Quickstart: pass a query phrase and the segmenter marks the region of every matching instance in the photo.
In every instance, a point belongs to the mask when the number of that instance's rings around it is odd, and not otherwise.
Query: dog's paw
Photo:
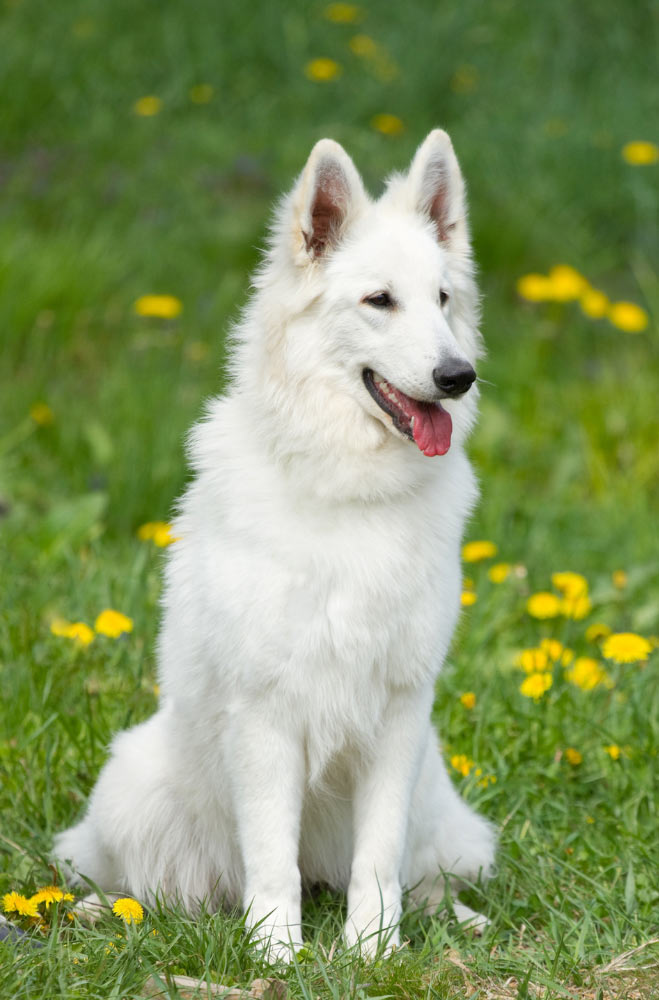
[[[397,926],[375,931],[371,929],[374,925],[373,921],[368,928],[360,930],[353,920],[348,920],[344,928],[344,942],[346,947],[358,949],[362,957],[372,961],[377,957],[385,957],[400,946],[400,934]]]
[[[252,940],[253,947],[260,952],[265,960],[274,965],[279,963],[288,964],[292,963],[295,955],[304,947],[301,939],[294,939],[287,936],[288,927],[274,927],[270,929],[261,926],[253,933]]]
[[[290,909],[285,907],[275,908],[260,919],[256,919],[256,914],[253,908],[249,911],[247,919],[247,926],[250,932],[252,946],[261,953],[266,960],[273,964],[280,962],[291,964],[294,956],[303,946],[300,920],[299,916],[290,923],[285,920],[276,920],[277,914],[288,914],[294,909],[291,905]]]
[[[453,910],[458,923],[478,936],[481,936],[490,923],[489,919],[484,915],[459,902],[453,901]]]

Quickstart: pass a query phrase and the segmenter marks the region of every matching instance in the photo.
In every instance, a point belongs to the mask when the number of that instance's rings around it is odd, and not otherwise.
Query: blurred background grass
[[[475,247],[484,289],[484,331],[490,354],[480,373],[490,381],[474,451],[488,489],[480,517],[490,533],[503,529],[521,547],[555,545],[556,530],[574,529],[579,558],[611,551],[612,532],[622,560],[647,551],[642,527],[628,532],[630,515],[647,518],[659,467],[656,413],[657,339],[653,329],[633,339],[603,322],[588,321],[576,307],[524,307],[514,294],[517,275],[565,261],[612,297],[635,300],[656,313],[657,166],[631,167],[619,154],[624,142],[647,136],[657,105],[657,6],[594,1],[533,5],[500,0],[484,9],[482,3],[362,6],[356,23],[332,23],[323,4],[211,4],[6,1],[2,17],[2,161],[0,329],[3,378],[2,428],[10,435],[36,400],[48,401],[56,417],[51,429],[2,454],[3,491],[16,513],[95,489],[108,493],[103,530],[117,535],[166,510],[183,483],[182,437],[205,395],[216,389],[227,323],[243,302],[274,197],[290,184],[316,139],[329,134],[347,146],[374,192],[387,172],[406,166],[418,142],[437,124],[450,130],[469,184]],[[181,318],[171,324],[141,319],[131,313],[134,299],[151,291],[175,294],[185,305]],[[304,67],[318,56],[333,59],[341,69],[335,80],[309,80]],[[370,124],[381,113],[398,116],[401,134],[383,135]],[[152,94],[163,103],[149,118],[135,113],[135,101]],[[354,36],[371,39],[370,55],[355,55]]]
[[[246,297],[274,199],[291,184],[315,141],[326,134],[345,144],[375,194],[387,172],[406,167],[418,143],[438,124],[450,131],[468,183],[474,241],[484,299],[483,414],[471,448],[484,493],[470,535],[496,540],[502,558],[528,566],[530,589],[544,589],[554,569],[586,572],[614,627],[659,632],[657,516],[659,496],[657,291],[657,165],[632,166],[620,154],[627,141],[656,139],[659,99],[657,3],[592,0],[530,4],[512,0],[360,4],[354,21],[335,23],[322,3],[168,2],[5,0],[0,13],[0,379],[0,544],[3,614],[0,620],[2,811],[6,834],[30,850],[19,864],[14,848],[3,849],[7,889],[30,870],[53,829],[72,819],[92,783],[112,731],[153,710],[153,646],[159,585],[157,560],[134,536],[141,522],[165,518],[185,482],[184,435],[209,394],[222,388],[226,330]],[[510,647],[534,641],[536,626],[524,618],[520,599],[489,590],[484,576],[444,689],[451,696],[479,683],[489,708],[468,735],[459,706],[441,708],[443,727],[456,748],[477,754],[499,773],[499,784],[476,794],[499,823],[520,809],[507,834],[505,881],[520,913],[546,906],[527,855],[514,870],[524,813],[532,807],[541,831],[532,853],[543,858],[542,837],[558,849],[573,826],[577,801],[603,819],[578,862],[603,886],[624,881],[622,855],[649,872],[643,829],[653,821],[649,748],[658,731],[649,671],[620,703],[573,700],[540,722],[493,668],[510,662]],[[570,264],[611,298],[638,302],[651,316],[647,329],[634,335],[586,317],[576,303],[525,303],[515,291],[518,276]],[[565,781],[553,750],[558,743],[586,741],[599,725],[606,740],[637,741],[647,756],[607,784],[596,769],[585,782]],[[83,654],[72,654],[48,634],[52,613],[91,621],[104,606],[119,607],[136,619],[132,645],[96,642]],[[137,297],[153,293],[174,295],[184,304],[180,317],[164,321],[135,315]],[[580,951],[622,947],[626,931],[608,938],[601,925]],[[309,78],[310,61],[332,59],[327,80]],[[630,583],[624,598],[609,582],[615,569],[627,570]],[[636,892],[646,914],[652,905],[651,877]],[[53,418],[38,422],[29,413],[35,402],[47,403]],[[156,96],[155,115],[139,114],[136,101]],[[630,918],[635,904],[628,877],[623,897]],[[372,123],[377,115],[394,115],[384,133]]]

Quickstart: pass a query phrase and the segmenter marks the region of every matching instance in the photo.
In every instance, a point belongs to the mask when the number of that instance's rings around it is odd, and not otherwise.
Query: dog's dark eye
[[[447,303],[449,298],[449,294],[446,291],[442,290],[440,292],[440,304],[442,307]]]
[[[393,301],[388,292],[384,291],[367,297],[363,301],[377,308],[391,308],[393,305]]]

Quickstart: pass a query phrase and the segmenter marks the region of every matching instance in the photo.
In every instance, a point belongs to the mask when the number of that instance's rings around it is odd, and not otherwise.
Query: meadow
[[[611,0],[525,4],[509,0],[398,4],[251,3],[5,0],[0,13],[0,580],[0,910],[28,934],[18,942],[0,942],[0,998],[141,998],[155,974],[163,996],[179,997],[174,974],[247,989],[257,978],[275,978],[290,998],[371,998],[642,1000],[659,996],[658,864],[659,622],[658,214],[657,77],[657,7],[650,0],[621,5]],[[344,901],[319,888],[305,905],[306,947],[291,967],[268,967],[251,948],[239,914],[202,913],[196,920],[162,905],[131,921],[109,912],[92,929],[76,919],[47,858],[53,834],[79,816],[114,732],[148,716],[156,705],[155,639],[167,518],[186,480],[184,434],[225,379],[226,334],[246,298],[275,198],[290,185],[316,139],[328,134],[345,145],[374,193],[386,173],[406,167],[418,143],[436,125],[449,130],[467,180],[488,355],[481,363],[482,415],[470,448],[483,493],[466,541],[462,624],[437,689],[435,712],[447,760],[461,790],[501,831],[496,875],[464,896],[491,919],[480,939],[445,915],[403,917],[403,948],[371,964],[340,947]]]

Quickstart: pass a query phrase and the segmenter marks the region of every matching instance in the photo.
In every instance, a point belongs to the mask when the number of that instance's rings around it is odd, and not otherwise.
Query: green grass
[[[582,692],[555,669],[553,686],[537,703],[521,696],[514,652],[553,635],[581,655],[599,655],[583,634],[594,620],[645,635],[659,634],[657,382],[659,351],[655,324],[636,336],[584,316],[576,304],[524,305],[514,293],[517,276],[568,262],[614,299],[632,300],[657,316],[657,166],[631,167],[619,155],[625,141],[649,138],[658,95],[656,7],[589,0],[577,4],[456,3],[372,4],[358,27],[329,24],[320,5],[198,1],[195,5],[7,0],[0,15],[2,113],[0,231],[0,564],[2,571],[0,634],[0,892],[31,892],[52,880],[46,858],[53,833],[79,815],[114,732],[152,713],[161,556],[134,536],[142,521],[165,518],[185,481],[184,436],[207,395],[221,388],[226,330],[245,298],[273,199],[290,184],[315,140],[329,134],[346,145],[374,191],[387,171],[406,166],[417,143],[437,124],[450,130],[469,184],[472,226],[484,297],[485,363],[481,421],[471,449],[484,494],[469,535],[496,541],[500,558],[528,572],[491,584],[485,563],[467,568],[479,599],[466,612],[437,692],[436,717],[449,756],[464,753],[497,783],[455,775],[465,795],[501,829],[497,875],[468,896],[492,921],[479,940],[443,918],[404,917],[405,949],[378,964],[364,963],[337,947],[344,901],[322,892],[307,902],[304,919],[313,957],[289,969],[268,970],[250,948],[239,915],[204,914],[198,919],[161,907],[133,928],[108,915],[92,930],[60,916],[50,920],[41,949],[0,945],[0,996],[14,998],[139,997],[149,976],[182,973],[242,986],[271,973],[288,981],[291,997],[649,998],[657,995],[657,757],[659,726],[656,651],[645,667],[607,665],[614,687]],[[524,612],[529,593],[551,588],[551,573],[564,568],[585,573],[595,607],[585,620],[537,623]],[[83,651],[48,630],[53,615],[90,622],[107,606],[132,616],[135,630],[122,641],[99,638]],[[134,316],[133,301],[151,291],[175,294],[185,303],[180,319],[163,323]],[[347,46],[356,31],[372,36],[400,69],[385,81]],[[307,81],[303,66],[317,55],[337,59],[344,72],[330,84]],[[368,123],[380,111],[400,116],[406,130],[396,138],[381,136]],[[158,94],[164,107],[153,119],[134,115],[133,103],[144,94]],[[54,411],[52,426],[37,426],[28,412],[41,399]],[[215,88],[209,104],[193,104],[187,91],[202,82]],[[471,712],[458,699],[468,689],[477,693]],[[624,749],[616,762],[602,749],[613,742]],[[631,949],[640,949],[609,972],[606,965]],[[622,568],[629,579],[616,589],[610,574]],[[566,748],[580,750],[582,764],[567,763]]]

